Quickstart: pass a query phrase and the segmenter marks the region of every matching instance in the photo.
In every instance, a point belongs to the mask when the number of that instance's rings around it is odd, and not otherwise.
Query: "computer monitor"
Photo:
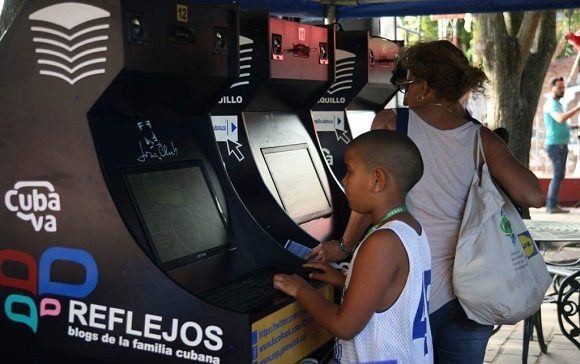
[[[158,264],[165,269],[170,269],[213,254],[228,248],[230,244],[230,235],[228,231],[226,218],[201,159],[180,163],[125,170],[123,174],[136,211],[144,231]]]
[[[332,208],[313,163],[307,143],[265,148],[261,151],[283,207],[289,216],[298,224],[332,214]]]

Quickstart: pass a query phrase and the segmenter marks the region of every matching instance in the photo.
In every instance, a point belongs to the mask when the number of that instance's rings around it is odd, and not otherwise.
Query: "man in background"
[[[543,108],[546,131],[545,148],[553,166],[553,177],[549,185],[546,201],[546,211],[549,213],[567,213],[570,211],[563,208],[558,205],[558,197],[561,183],[565,176],[568,150],[568,145],[570,138],[570,126],[567,121],[580,110],[580,102],[568,111],[565,111],[560,101],[565,92],[565,86],[563,77],[557,77],[550,80],[551,90],[551,95],[546,101]]]

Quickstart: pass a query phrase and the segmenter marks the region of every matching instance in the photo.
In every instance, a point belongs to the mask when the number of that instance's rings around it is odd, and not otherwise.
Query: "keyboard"
[[[284,295],[281,291],[276,290],[273,286],[273,277],[275,272],[269,270],[265,271],[261,271],[251,275],[245,279],[229,283],[201,294],[200,297],[209,303],[218,307],[237,312],[244,313],[268,304],[271,302],[274,297]]]
[[[278,297],[283,298],[288,298],[288,296],[273,287],[273,276],[278,272],[270,269],[266,269],[252,274],[246,278],[241,280],[235,281],[200,294],[200,298],[215,306],[235,312],[245,313],[271,304],[273,299]],[[322,282],[307,279],[308,283],[315,286],[320,286]]]

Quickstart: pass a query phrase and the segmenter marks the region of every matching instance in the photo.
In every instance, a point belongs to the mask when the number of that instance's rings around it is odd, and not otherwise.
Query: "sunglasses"
[[[404,80],[406,81],[397,82],[396,85],[397,89],[402,93],[404,94],[407,93],[408,88],[410,84],[417,82],[417,80]]]

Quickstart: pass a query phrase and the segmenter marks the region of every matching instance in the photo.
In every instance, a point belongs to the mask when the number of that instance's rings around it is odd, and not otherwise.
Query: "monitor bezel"
[[[311,151],[308,143],[298,143],[294,144],[260,148],[261,154],[271,179],[273,183],[280,202],[284,210],[288,215],[291,218],[298,224],[302,224],[319,218],[330,216],[334,212],[331,199],[329,198],[328,193],[321,178],[320,174],[312,157]],[[290,216],[285,205],[277,182],[272,173],[271,168],[266,157],[266,154],[296,150],[301,150],[305,149],[308,155],[312,167],[316,175],[320,187],[326,200],[328,207],[319,211],[299,216],[294,218]]]
[[[134,166],[121,168],[121,173],[127,193],[129,194],[133,210],[136,215],[150,251],[156,264],[166,271],[176,268],[231,250],[233,246],[233,241],[231,229],[221,203],[220,202],[203,161],[199,159],[155,164],[140,166]],[[212,197],[213,202],[226,232],[226,243],[221,245],[164,262],[160,259],[157,248],[152,238],[136,198],[131,187],[128,177],[134,175],[145,173],[167,171],[193,167],[199,167]],[[224,201],[225,207],[227,210],[227,201]]]

